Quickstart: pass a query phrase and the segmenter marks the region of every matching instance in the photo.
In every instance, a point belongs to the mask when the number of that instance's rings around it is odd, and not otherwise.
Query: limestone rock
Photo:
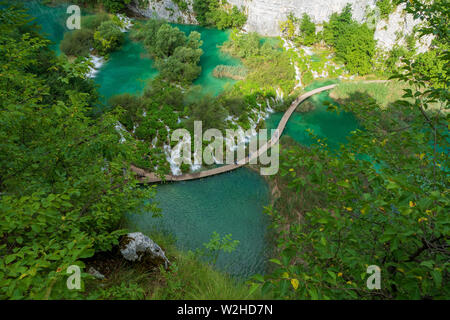
[[[167,269],[170,263],[165,254],[163,250],[151,239],[140,232],[136,232],[134,233],[129,233],[122,242],[120,247],[120,251],[122,255],[126,260],[131,261],[140,261],[144,259],[148,259],[150,261],[154,264],[158,264],[158,262],[164,262],[165,268]]]
[[[286,20],[290,13],[299,18],[306,12],[317,25],[328,21],[333,12],[340,12],[348,4],[352,4],[352,14],[354,19],[359,22],[366,22],[368,9],[374,9],[376,0],[259,0],[227,0],[229,4],[236,6],[247,14],[248,19],[243,29],[248,32],[256,32],[264,36],[280,36],[280,23]],[[404,43],[404,37],[412,32],[414,26],[421,22],[404,12],[404,5],[400,5],[386,20],[377,19],[375,27],[375,38],[378,42],[378,46],[382,49],[388,51],[397,43]],[[197,24],[193,7],[193,0],[185,0],[187,4],[187,10],[181,10],[173,0],[133,0],[128,7],[134,12],[147,17],[158,17],[173,22],[192,24]],[[430,44],[432,37],[418,43],[417,48],[420,53],[426,51]]]

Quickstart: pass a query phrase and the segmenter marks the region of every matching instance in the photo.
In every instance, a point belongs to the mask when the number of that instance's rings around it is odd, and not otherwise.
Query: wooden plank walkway
[[[231,171],[241,167],[247,164],[256,157],[258,157],[269,149],[278,142],[285,128],[288,121],[297,107],[297,106],[310,97],[316,94],[332,89],[338,85],[336,84],[321,87],[308,92],[297,98],[291,105],[284,114],[275,132],[269,141],[265,144],[254,154],[239,161],[235,164],[231,164],[208,170],[193,173],[183,174],[178,176],[172,175],[165,175],[165,181],[185,181],[198,179],[216,175]],[[131,170],[138,175],[140,181],[144,183],[155,183],[164,181],[157,175],[132,165],[131,166]]]

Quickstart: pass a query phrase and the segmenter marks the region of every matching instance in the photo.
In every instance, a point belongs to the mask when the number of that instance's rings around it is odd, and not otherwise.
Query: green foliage
[[[313,82],[314,80],[314,78],[312,72],[309,70],[307,71],[303,74],[302,81],[303,85],[306,86]]]
[[[186,1],[187,0],[173,0],[173,1],[178,7],[180,11],[185,12],[188,10],[188,5]]]
[[[101,2],[106,10],[109,12],[113,13],[117,13],[122,11],[127,7],[125,6],[131,2],[131,0],[101,0]]]
[[[246,23],[247,17],[245,13],[240,10],[236,6],[230,7],[226,1],[214,0],[194,0],[193,8],[197,19],[201,25],[208,26],[215,26],[219,29],[234,28],[240,28]]]
[[[280,30],[282,34],[290,40],[294,40],[297,34],[297,30],[298,18],[297,18],[292,14],[294,13],[289,13],[287,17],[287,20],[280,23]]]
[[[177,47],[183,46],[186,42],[186,37],[184,33],[176,27],[172,27],[168,24],[163,24],[158,30],[156,36],[155,42],[150,48],[152,49],[151,52],[156,58],[166,58],[173,55]],[[144,42],[148,44],[148,41]]]
[[[239,34],[233,31],[231,35],[229,40],[224,45],[225,50],[229,51],[234,55],[241,58],[247,58],[258,55],[260,54],[261,42],[261,37],[256,33]]]
[[[246,78],[247,72],[246,68],[241,66],[240,66],[219,65],[215,67],[213,71],[213,75],[218,78],[228,78],[236,80],[242,80]]]
[[[330,18],[329,22],[324,24],[323,37],[326,43],[332,46],[336,46],[338,40],[340,35],[344,33],[346,28],[352,23],[352,15],[351,6],[352,5],[348,4],[341,13],[333,13]]]
[[[107,14],[102,13],[82,17],[81,23],[82,29],[65,33],[64,38],[60,44],[60,49],[68,56],[76,56],[74,57],[87,56],[90,52],[91,48],[94,48],[100,55],[105,55],[117,49],[124,42],[124,34],[120,31],[121,25],[120,21],[114,15],[112,18]]]
[[[348,4],[340,14],[334,13],[330,18],[330,22],[324,25],[323,36],[326,43],[334,47],[336,51],[336,58],[344,63],[349,71],[352,73],[363,75],[370,73],[372,70],[372,61],[375,51],[374,31],[368,28],[366,24],[359,24],[352,20],[351,7]]]
[[[374,55],[376,42],[373,37],[374,33],[373,30],[369,29],[366,24],[358,25],[352,22],[338,38],[335,48],[336,50],[336,58],[344,62],[347,68],[351,73],[363,75],[370,73],[372,70],[372,59]]]
[[[5,299],[45,299],[49,298],[68,299],[80,297],[80,291],[67,289],[66,284],[67,277],[66,270],[69,265],[84,266],[83,259],[90,257],[96,252],[109,250],[118,243],[118,237],[125,232],[119,228],[121,218],[124,213],[142,208],[144,199],[153,198],[153,189],[137,188],[137,182],[128,169],[129,165],[138,155],[132,139],[126,135],[127,140],[119,144],[120,136],[114,127],[118,120],[113,114],[106,113],[94,120],[88,115],[98,99],[92,81],[84,79],[88,66],[80,60],[70,63],[63,57],[57,58],[48,46],[49,42],[36,33],[20,12],[8,7],[1,9],[1,16],[10,16],[11,20],[2,22],[4,29],[0,34],[0,74],[0,135],[2,142],[0,146],[0,257],[0,298]],[[144,209],[154,211],[154,205],[144,205]],[[81,273],[84,281],[88,274]]]
[[[235,56],[243,59],[243,63],[248,71],[247,77],[245,81],[236,85],[241,86],[248,86],[250,91],[262,89],[267,91],[274,90],[279,87],[286,92],[291,92],[295,84],[295,71],[288,53],[282,50],[279,42],[274,43],[268,39],[262,40],[257,33],[240,34],[236,32],[232,32],[228,41],[223,45],[222,50]]]
[[[137,147],[140,151],[141,157],[136,159],[134,163],[138,166],[149,170],[158,174],[168,174],[170,170],[164,151],[164,145],[170,145],[171,143],[168,129],[172,131],[185,126],[178,120],[185,117],[187,105],[184,101],[185,97],[180,88],[165,81],[160,79],[155,79],[147,84],[143,95],[139,96],[128,94],[123,94],[111,97],[108,103],[118,115],[120,122],[129,133],[138,140]]]
[[[81,17],[81,28],[84,29],[96,30],[102,23],[110,20],[110,16],[108,14],[104,13],[99,13],[97,14],[87,15]]]
[[[448,73],[448,69],[443,58],[447,53],[436,50],[430,50],[426,52],[419,54],[414,61],[413,66],[421,78],[428,82],[433,86],[437,88],[442,88],[447,87],[449,77]],[[446,79],[447,82],[443,82],[442,79]]]
[[[194,121],[202,121],[203,130],[206,130],[210,128],[224,129],[227,112],[221,102],[217,99],[210,95],[207,94],[203,96],[195,99],[194,101],[190,101],[189,106],[189,113],[190,117],[185,123],[185,127],[192,132],[194,127]]]
[[[94,33],[89,29],[81,29],[65,33],[64,37],[60,44],[60,48],[62,52],[69,56],[88,56],[92,47],[94,43],[93,39]]]
[[[307,13],[304,13],[301,19],[294,16],[293,13],[289,13],[287,20],[280,24],[280,29],[283,35],[289,40],[297,42],[302,45],[306,45],[308,46],[313,44],[319,42],[319,37],[316,33],[316,27]]]
[[[204,244],[206,251],[202,254],[207,257],[213,265],[215,265],[219,256],[220,252],[222,251],[226,253],[230,253],[234,251],[239,244],[239,240],[232,240],[232,235],[230,234],[224,235],[222,238],[217,232],[213,232],[213,233],[209,242]]]
[[[113,21],[106,21],[102,22],[95,32],[94,34],[94,38],[96,49],[103,55],[113,51],[119,47],[120,47],[124,40],[124,34],[122,33],[118,24]]]
[[[379,8],[380,12],[382,18],[387,18],[390,14],[394,12],[394,11],[397,7],[399,1],[395,0],[379,0],[376,2],[376,6]]]
[[[160,72],[160,77],[169,81],[188,84],[197,78],[201,72],[201,67],[199,66],[200,58],[203,53],[200,47],[202,46],[201,35],[197,32],[193,31],[187,37],[182,31],[175,27],[172,27],[168,24],[158,20],[151,20],[139,27],[132,34],[133,39],[144,41],[143,42],[150,54],[156,59],[155,66]]]

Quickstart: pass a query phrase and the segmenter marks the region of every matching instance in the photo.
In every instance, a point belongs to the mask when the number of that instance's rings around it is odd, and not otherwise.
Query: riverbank
[[[175,239],[169,235],[160,233],[151,233],[150,237],[159,244],[172,264],[167,271],[162,267],[145,265],[139,262],[133,263],[125,261],[118,252],[114,251],[97,255],[86,261],[86,269],[92,267],[106,277],[100,280],[94,279],[87,281],[85,287],[85,297],[91,299],[108,299],[155,300],[226,300],[235,299],[250,300],[271,299],[270,295],[262,294],[260,289],[252,291],[249,285],[218,270],[213,266],[202,260],[200,255],[190,251],[181,251],[177,249]]]

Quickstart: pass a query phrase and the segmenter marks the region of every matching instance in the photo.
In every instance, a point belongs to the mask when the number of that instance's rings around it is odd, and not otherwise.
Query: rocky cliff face
[[[248,16],[247,23],[245,27],[247,31],[254,31],[267,36],[277,36],[281,33],[279,26],[282,21],[286,20],[289,13],[293,13],[296,17],[300,17],[305,13],[311,16],[315,23],[322,23],[328,20],[332,13],[341,11],[349,2],[352,6],[354,19],[360,22],[364,20],[367,5],[374,8],[374,0],[282,0],[229,0],[227,1],[239,7],[244,7]]]
[[[327,21],[333,12],[339,12],[348,4],[352,4],[353,18],[359,22],[366,21],[366,14],[368,9],[374,9],[376,0],[226,0],[231,4],[243,9],[248,17],[247,22],[244,27],[246,31],[258,33],[267,36],[280,36],[280,23],[286,20],[288,15],[292,13],[299,18],[306,12],[317,25]],[[377,21],[367,21],[375,27],[375,38],[378,42],[378,46],[385,50],[389,50],[397,43],[404,43],[404,37],[412,32],[414,27],[419,22],[410,15],[405,13],[400,5],[395,12],[390,15],[388,19]],[[185,0],[188,5],[188,9],[183,11],[171,0],[134,0],[130,8],[137,13],[148,17],[157,16],[172,22],[193,24],[197,23],[192,8],[193,0]],[[424,51],[429,46],[430,38],[419,44],[419,51]]]

